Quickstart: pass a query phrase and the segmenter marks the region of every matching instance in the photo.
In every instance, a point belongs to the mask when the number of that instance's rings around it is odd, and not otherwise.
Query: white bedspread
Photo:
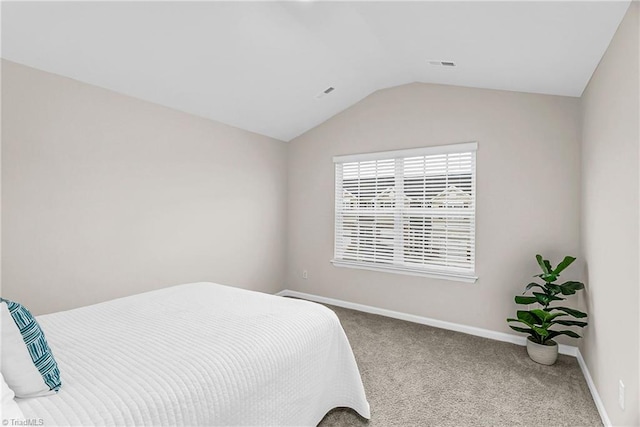
[[[197,283],[172,287],[77,309],[38,317],[61,371],[63,385],[58,395],[17,401],[26,418],[42,418],[47,425],[316,425],[330,409],[340,406],[350,407],[369,419],[369,407],[351,348],[335,313],[322,305],[208,283]]]

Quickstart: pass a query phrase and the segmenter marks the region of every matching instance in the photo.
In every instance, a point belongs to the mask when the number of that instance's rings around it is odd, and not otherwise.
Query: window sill
[[[469,283],[475,283],[478,278],[472,274],[451,272],[434,270],[426,270],[407,267],[391,266],[375,265],[364,263],[335,260],[331,260],[331,262],[335,267],[340,267],[360,269],[374,271],[408,275],[417,276],[440,279],[462,282]]]

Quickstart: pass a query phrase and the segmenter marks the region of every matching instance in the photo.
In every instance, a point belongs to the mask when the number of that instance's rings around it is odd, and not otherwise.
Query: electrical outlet
[[[619,400],[618,398],[620,408],[623,410],[625,409],[625,388],[624,384],[621,379],[620,381],[619,379]]]
[[[308,279],[308,272],[307,270],[303,270],[302,273],[303,280],[304,279]]]

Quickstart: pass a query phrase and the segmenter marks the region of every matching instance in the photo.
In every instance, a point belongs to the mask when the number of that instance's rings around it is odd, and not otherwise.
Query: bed
[[[337,316],[329,309],[318,304],[259,293],[211,283],[193,283],[140,294],[90,306],[37,317],[61,370],[63,386],[57,395],[16,400],[27,419],[40,419],[46,425],[316,425],[333,407],[350,407],[366,418],[370,418],[369,407],[354,356]]]

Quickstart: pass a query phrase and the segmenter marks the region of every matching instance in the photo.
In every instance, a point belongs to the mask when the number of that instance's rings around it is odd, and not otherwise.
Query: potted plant
[[[565,335],[575,338],[581,338],[576,332],[566,329],[562,330],[550,329],[555,326],[573,326],[582,327],[587,326],[587,322],[567,319],[567,316],[574,318],[585,318],[587,314],[574,309],[562,306],[550,306],[555,301],[561,301],[567,299],[560,296],[574,295],[579,290],[585,289],[583,283],[575,281],[567,281],[561,284],[555,283],[559,278],[562,271],[575,261],[574,257],[566,256],[554,269],[550,263],[540,255],[536,255],[537,261],[543,273],[533,276],[542,279],[543,284],[532,282],[527,285],[523,294],[531,291],[532,296],[515,296],[515,303],[522,305],[538,304],[541,308],[530,310],[517,310],[517,318],[508,318],[506,322],[519,322],[527,327],[509,325],[514,331],[530,334],[527,338],[527,351],[531,359],[538,363],[550,365],[556,362],[558,351],[558,345],[553,339],[560,335]],[[531,290],[538,287],[538,291]]]

